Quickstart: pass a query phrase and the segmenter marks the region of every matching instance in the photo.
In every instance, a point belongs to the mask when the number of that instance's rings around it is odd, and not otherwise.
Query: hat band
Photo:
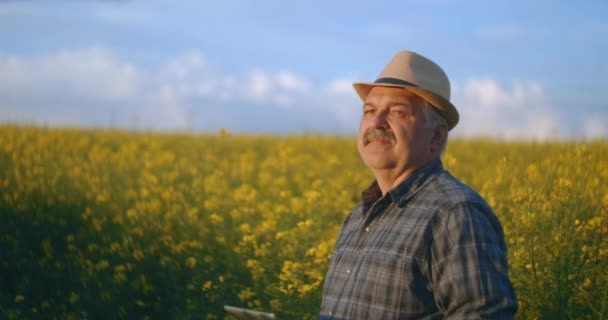
[[[385,77],[387,78],[380,78],[374,81],[374,83],[379,84],[383,83],[384,84],[402,85],[409,86],[418,87],[418,86],[410,82],[403,80],[395,78]]]

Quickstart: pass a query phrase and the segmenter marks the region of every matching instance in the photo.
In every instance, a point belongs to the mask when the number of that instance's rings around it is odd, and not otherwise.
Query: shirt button
[[[333,315],[333,312],[330,311],[328,314],[330,317]]]
[[[350,274],[351,270],[349,269],[347,269],[346,272],[348,274]]]
[[[367,227],[365,229],[366,232],[369,232],[369,229],[371,228]]]

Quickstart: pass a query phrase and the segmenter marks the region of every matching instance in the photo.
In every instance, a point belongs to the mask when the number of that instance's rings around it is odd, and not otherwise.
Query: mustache
[[[370,139],[378,138],[385,139],[391,142],[391,143],[395,143],[396,139],[394,135],[391,130],[377,129],[372,128],[367,130],[363,136],[363,141],[364,145],[368,144],[370,141]]]

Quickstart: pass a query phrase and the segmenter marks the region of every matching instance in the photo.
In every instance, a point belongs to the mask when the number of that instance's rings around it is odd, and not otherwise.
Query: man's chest
[[[342,310],[342,314],[352,316],[371,316],[360,312],[373,312],[374,308],[385,313],[389,311],[396,315],[403,314],[404,310],[425,312],[434,305],[428,282],[423,275],[424,261],[423,257],[427,254],[431,239],[428,229],[430,216],[429,211],[414,207],[400,208],[390,204],[380,212],[371,211],[366,214],[377,214],[372,220],[368,215],[353,217],[344,225],[335,246],[331,264],[327,276],[327,281],[331,282],[331,288],[327,288],[336,299],[337,304],[343,303],[353,310]],[[356,210],[354,214],[362,214]]]

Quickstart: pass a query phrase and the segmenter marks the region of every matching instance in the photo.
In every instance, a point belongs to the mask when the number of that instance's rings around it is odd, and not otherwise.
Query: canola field
[[[226,131],[205,135],[185,134],[135,133],[113,130],[55,129],[1,125],[0,131],[0,319],[225,319],[224,304],[275,312],[280,319],[312,319],[318,312],[321,287],[341,220],[359,200],[361,192],[373,178],[360,159],[353,137],[299,136],[235,136]],[[526,143],[452,139],[443,158],[444,166],[487,199],[503,224],[509,249],[510,272],[520,303],[517,319],[608,319],[608,141],[585,142]]]

